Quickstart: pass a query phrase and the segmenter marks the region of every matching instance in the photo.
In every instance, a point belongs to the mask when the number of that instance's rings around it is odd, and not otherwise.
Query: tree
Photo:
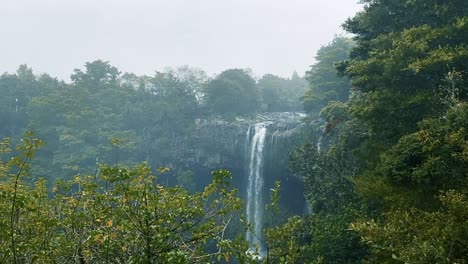
[[[348,59],[348,55],[354,43],[348,38],[337,36],[327,45],[320,48],[315,58],[317,62],[315,63],[307,73],[306,78],[309,83],[309,86],[302,99],[303,101],[304,109],[308,112],[319,112],[321,108],[327,105],[331,101],[336,101],[345,102],[348,100],[350,91],[350,84],[348,79],[338,75],[334,64]]]
[[[0,257],[8,263],[22,263],[31,262],[46,263],[65,262],[88,263],[130,262],[145,263],[204,263],[237,258],[244,263],[249,263],[248,246],[242,238],[229,238],[225,236],[226,231],[236,221],[235,217],[241,208],[241,201],[237,196],[237,190],[230,188],[231,174],[224,170],[213,172],[213,181],[203,191],[191,195],[183,188],[163,186],[152,173],[148,165],[144,163],[131,168],[113,167],[102,165],[100,173],[90,176],[77,176],[73,179],[59,181],[50,190],[42,178],[31,187],[23,180],[28,173],[29,161],[42,142],[29,133],[23,140],[23,145],[18,146],[21,156],[10,156],[11,148],[7,139],[0,143],[0,213]],[[167,168],[160,168],[158,174],[166,173]]]
[[[466,73],[468,52],[464,44],[466,40],[467,20],[463,15],[467,7],[466,3],[461,1],[430,2],[424,1],[369,1],[365,11],[346,23],[345,28],[356,34],[357,46],[352,50],[349,60],[339,66],[340,70],[351,78],[355,93],[360,96],[362,100],[356,100],[351,111],[354,116],[368,123],[374,135],[372,139],[376,145],[382,145],[386,148],[395,143],[403,135],[413,132],[418,129],[417,123],[427,117],[442,116],[447,109],[446,99],[450,94],[461,100],[466,100],[468,94]],[[447,10],[453,11],[449,17]],[[401,22],[389,23],[397,20]]]
[[[360,159],[361,171],[353,178],[356,188],[368,207],[368,219],[356,219],[352,226],[369,246],[371,253],[368,257],[368,263],[464,263],[467,241],[458,234],[465,236],[466,215],[466,161],[464,157],[467,133],[466,114],[466,101],[468,97],[466,36],[468,21],[466,15],[468,8],[466,1],[399,1],[378,0],[366,2],[365,10],[345,23],[345,28],[356,35],[356,45],[351,52],[349,60],[339,64],[338,69],[352,80],[353,94],[348,107],[351,118],[347,123],[361,124],[368,132],[355,144],[349,145],[348,150]]]
[[[130,99],[135,90],[121,86],[118,79],[119,75],[118,70],[107,62],[96,61],[90,63],[86,63],[84,71],[77,69],[71,77],[73,84],[62,87],[53,87],[47,95],[34,97],[28,107],[30,113],[29,127],[37,132],[39,136],[45,139],[49,143],[39,153],[38,158],[35,162],[37,169],[34,175],[60,175],[70,177],[75,174],[82,173],[86,174],[96,171],[96,162],[112,162],[115,156],[112,152],[112,147],[109,143],[110,138],[122,138],[126,143],[126,148],[119,148],[121,160],[128,160],[135,154],[129,151],[139,143],[135,132],[130,128],[126,127],[124,121],[130,111],[132,103]]]
[[[352,79],[354,96],[350,102],[349,107],[351,116],[369,128],[368,136],[361,141],[368,162],[367,167],[370,175],[374,175],[378,178],[386,174],[374,168],[388,165],[388,149],[405,147],[412,148],[406,150],[415,155],[420,151],[418,145],[426,148],[426,143],[418,142],[414,133],[426,133],[419,122],[432,123],[434,119],[445,118],[451,108],[458,103],[468,100],[468,79],[466,75],[468,50],[465,45],[468,20],[460,10],[467,10],[466,2],[452,1],[441,3],[437,1],[413,1],[409,2],[393,1],[367,1],[365,11],[346,22],[345,28],[356,34],[357,45],[351,52],[350,59],[339,66],[340,70]],[[419,166],[427,166],[417,162],[411,170],[418,170]],[[397,177],[409,177],[410,169]],[[407,157],[401,160],[402,165],[410,160],[415,159]],[[447,10],[452,10],[455,16],[448,16]],[[438,160],[435,166],[444,166]],[[447,154],[455,150],[446,149]],[[392,20],[396,23],[386,23]]]
[[[466,263],[466,256],[468,253],[468,239],[467,241],[468,229],[466,223],[468,215],[468,200],[465,191],[461,193],[456,191],[448,191],[438,195],[438,203],[443,205],[441,210],[435,211],[425,211],[412,208],[408,210],[393,210],[385,215],[387,220],[384,224],[372,220],[368,221],[361,221],[353,224],[352,229],[358,232],[362,238],[369,246],[372,252],[366,263],[415,263],[419,264],[430,263]]]
[[[468,137],[468,103],[460,103],[449,110],[443,119],[427,119],[419,124],[420,129],[399,139],[398,143],[381,155],[381,162],[377,165],[376,169],[364,174],[355,180],[362,196],[370,200],[381,201],[386,209],[396,207],[405,209],[414,207],[423,210],[436,210],[440,208],[437,196],[442,192],[453,190],[460,192],[468,189],[467,181],[468,170],[465,165],[468,161],[467,157],[468,149],[467,141]]]
[[[230,69],[221,73],[214,79],[209,82],[205,90],[205,101],[207,108],[211,110],[214,113],[225,115],[244,114],[251,114],[257,112],[260,108],[260,101],[258,89],[255,81],[251,76],[248,71],[241,69]]]
[[[466,101],[468,97],[466,31],[467,33],[467,1],[422,1],[366,0],[364,10],[346,22],[344,27],[355,35],[355,45],[345,60],[335,65],[340,73],[351,80],[352,88],[349,103],[325,101],[319,114],[328,121],[323,134],[334,136],[333,143],[323,154],[311,144],[298,148],[291,156],[292,168],[305,179],[308,198],[312,206],[311,224],[304,221],[299,234],[311,234],[309,239],[299,243],[303,250],[310,248],[311,255],[322,257],[321,262],[330,263],[339,259],[345,263],[359,259],[365,263],[464,263],[463,257],[466,253],[466,180],[465,149],[467,134],[466,113]],[[368,247],[354,243],[359,235]],[[310,71],[311,76],[319,81],[322,75]],[[330,76],[325,76],[323,83],[334,79]],[[351,252],[361,252],[355,260]],[[329,221],[338,224],[329,227]],[[342,232],[351,228],[354,232]],[[322,229],[314,229],[318,224]]]
[[[360,216],[366,214],[366,209],[361,204],[361,200],[352,179],[361,172],[357,157],[349,149],[354,146],[354,141],[361,134],[349,119],[348,105],[341,102],[332,102],[322,109],[320,115],[327,123],[322,134],[322,140],[327,137],[331,143],[331,145],[318,147],[310,142],[297,148],[289,154],[290,168],[295,174],[303,179],[305,187],[305,195],[307,199],[309,214],[303,217],[299,225],[295,225],[293,244],[300,249],[296,257],[300,263],[360,263],[368,254],[367,246],[361,242],[357,232],[349,230],[350,225]],[[290,222],[282,226],[278,227],[271,232],[271,240],[277,232],[283,232],[292,226]],[[276,257],[287,256],[292,253],[285,252],[280,248],[287,248],[279,243],[272,242],[281,249],[274,248],[280,254]]]
[[[107,86],[114,86],[118,85],[118,78],[120,74],[117,68],[112,66],[107,62],[100,60],[89,62],[85,63],[85,72],[79,69],[75,69],[75,73],[71,75],[71,79],[75,85],[79,86],[86,87],[91,90],[96,91],[104,88]]]
[[[365,45],[365,41],[374,39],[381,35],[385,35],[394,32],[400,32],[406,29],[427,25],[431,27],[438,27],[445,24],[454,22],[457,18],[466,16],[468,8],[466,1],[460,0],[451,0],[447,1],[431,0],[429,1],[423,0],[403,1],[395,0],[364,0],[364,11],[349,19],[344,23],[343,27],[349,32],[355,34],[356,39],[362,44],[356,51],[363,51],[367,52],[371,50],[371,47]],[[358,52],[353,54],[358,56]]]
[[[48,88],[55,85],[59,86],[60,85],[58,81],[46,75],[40,77],[34,76],[32,69],[25,65],[20,65],[15,74],[11,74],[5,73],[0,76],[0,91],[1,95],[0,100],[0,122],[2,125],[0,128],[0,136],[7,137],[18,137],[27,130],[28,119],[29,115],[28,110],[28,106],[34,97],[41,96],[48,94]]]
[[[304,90],[306,86],[305,80],[294,73],[292,77],[289,79],[282,78],[271,74],[264,75],[258,82],[258,86],[264,106],[266,111],[277,112],[298,111],[300,108],[300,97],[304,94]]]
[[[175,69],[169,69],[164,72],[156,72],[154,76],[150,77],[144,77],[144,88],[135,92],[131,99],[133,102],[132,109],[124,122],[129,129],[135,130],[142,139],[141,151],[145,154],[143,158],[155,166],[159,164],[174,164],[181,163],[188,155],[192,154],[196,133],[193,133],[196,119],[200,117],[201,113],[201,93],[206,81],[206,76],[204,72],[197,69],[186,67]]]

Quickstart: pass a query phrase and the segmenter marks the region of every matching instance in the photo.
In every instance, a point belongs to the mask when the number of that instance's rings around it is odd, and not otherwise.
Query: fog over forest
[[[370,0],[354,1],[256,0],[146,1],[104,0],[100,1],[6,0],[0,8],[0,21],[4,38],[0,46],[0,263],[331,263],[433,263],[468,264],[468,4],[467,0]]]
[[[295,70],[302,75],[314,61],[314,53],[323,45],[329,42],[335,34],[345,33],[340,26],[346,18],[350,17],[363,8],[354,1],[337,0],[319,1],[295,0],[288,1],[276,0],[202,0],[198,1],[164,0],[151,1],[147,0],[83,0],[79,1],[67,0],[4,0],[0,9],[0,21],[3,33],[9,36],[8,41],[0,42],[0,72],[13,71],[21,64],[27,64],[40,73],[45,73],[68,81],[73,69],[81,67],[85,62],[99,59],[110,62],[124,72],[130,72],[140,75],[162,71],[166,67],[177,67],[188,65],[205,70],[210,76],[231,68],[251,68],[258,78],[267,73],[289,78]]]

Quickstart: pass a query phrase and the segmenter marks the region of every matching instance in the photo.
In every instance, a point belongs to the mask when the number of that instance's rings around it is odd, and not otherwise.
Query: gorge
[[[240,130],[245,129],[244,143],[233,137],[231,141],[239,146],[244,146],[243,165],[244,169],[242,179],[240,186],[245,199],[245,213],[246,219],[252,228],[246,232],[246,239],[249,243],[251,252],[257,251],[263,257],[266,253],[265,241],[262,231],[265,224],[264,214],[265,206],[269,200],[269,193],[265,190],[269,190],[275,180],[282,180],[284,188],[294,188],[299,179],[295,178],[287,169],[288,150],[291,150],[295,145],[301,141],[303,124],[302,123],[303,113],[285,112],[281,113],[269,113],[258,115],[252,119],[238,119],[233,122],[223,124],[229,126],[237,126]],[[297,213],[301,213],[304,201],[303,197],[294,197],[284,196],[284,200],[288,203],[297,205],[291,209]]]

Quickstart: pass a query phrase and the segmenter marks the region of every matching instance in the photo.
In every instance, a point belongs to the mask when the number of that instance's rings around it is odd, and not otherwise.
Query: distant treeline
[[[33,130],[46,144],[39,152],[35,160],[34,175],[47,177],[53,179],[67,177],[80,173],[94,173],[97,163],[114,163],[133,164],[142,161],[147,161],[155,167],[165,164],[175,165],[189,155],[197,145],[209,145],[211,141],[202,132],[195,129],[197,119],[213,116],[229,119],[239,115],[251,115],[265,111],[296,111],[303,110],[300,99],[306,87],[306,80],[293,73],[291,78],[287,79],[269,74],[256,81],[249,70],[237,69],[227,70],[216,76],[209,78],[202,70],[186,67],[160,72],[156,72],[154,76],[139,76],[129,73],[121,74],[118,69],[103,61],[87,62],[83,70],[77,69],[71,76],[71,83],[66,83],[46,74],[35,76],[33,70],[25,65],[20,65],[16,73],[5,73],[0,76],[0,138],[9,137],[17,141],[26,130]]]
[[[18,139],[25,129],[33,129],[47,144],[32,162],[36,173],[54,179],[83,172],[105,170],[94,175],[108,177],[103,179],[86,178],[93,199],[84,198],[88,193],[79,192],[88,209],[94,205],[93,217],[102,211],[109,214],[90,225],[97,233],[82,233],[83,228],[70,233],[93,238],[57,252],[75,252],[73,260],[80,263],[81,255],[98,256],[101,262],[123,255],[111,234],[121,232],[112,220],[112,212],[104,211],[97,200],[110,204],[123,203],[115,219],[131,224],[132,219],[146,223],[152,219],[168,220],[155,212],[178,214],[172,206],[179,206],[183,214],[165,223],[155,222],[138,231],[165,229],[173,221],[192,223],[201,217],[218,233],[209,233],[210,228],[194,229],[194,233],[163,237],[149,233],[146,248],[160,250],[173,246],[166,257],[178,256],[179,263],[222,261],[285,263],[468,263],[468,0],[363,0],[364,9],[342,25],[354,38],[337,37],[318,51],[315,62],[306,74],[307,86],[304,92],[304,80],[296,75],[289,79],[266,75],[257,82],[247,70],[230,69],[210,79],[201,71],[185,68],[159,73],[152,77],[122,74],[108,63],[100,61],[87,63],[84,70],[76,70],[69,85],[48,76],[35,76],[27,66],[20,66],[16,74],[4,74],[0,79],[0,136]],[[215,174],[215,183],[204,189],[207,203],[186,204],[187,195],[181,188],[170,189],[146,180],[147,167],[139,165],[131,173],[118,168],[145,160],[153,164],[164,164],[183,158],[195,141],[210,142],[205,133],[198,134],[195,128],[196,119],[217,115],[227,120],[263,111],[295,111],[302,108],[307,112],[304,144],[289,154],[290,170],[303,179],[309,214],[289,218],[286,223],[266,230],[267,257],[262,260],[249,260],[243,238],[223,240],[224,227],[229,225],[231,219],[243,219],[236,214],[240,207],[227,185],[228,173]],[[34,213],[50,214],[54,208],[70,212],[75,208],[77,194],[51,198],[52,203],[66,199],[70,203],[64,207],[26,207],[26,201],[40,202],[39,184],[30,193],[18,179],[29,170],[20,170],[29,146],[40,143],[30,138],[22,143],[17,151],[10,151],[6,143],[2,144],[2,162],[0,167],[2,220],[0,256],[18,263],[23,247],[41,252],[41,245],[51,246],[54,240],[33,244],[27,235],[44,239],[21,225],[25,214],[35,221]],[[145,210],[131,218],[122,211],[142,205],[144,198],[133,191],[146,191],[150,183],[152,201],[161,211]],[[317,117],[327,122],[320,139],[308,136]],[[205,218],[204,213],[229,200],[228,211],[215,211],[220,218]],[[129,245],[145,248],[131,233],[124,236]],[[127,189],[133,202],[117,201]],[[192,234],[204,249],[188,243]],[[275,189],[271,198],[289,194]],[[109,163],[116,167],[97,166],[96,163]],[[272,207],[275,214],[281,215],[281,208]],[[159,261],[151,259],[146,263],[164,263]],[[175,203],[167,203],[173,196]]]

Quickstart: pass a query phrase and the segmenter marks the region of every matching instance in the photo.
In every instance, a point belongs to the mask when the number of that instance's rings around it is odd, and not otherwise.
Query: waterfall
[[[316,147],[319,153],[320,152],[321,152],[323,144],[323,135],[321,135],[317,142]]]
[[[246,141],[249,142],[249,158],[247,194],[247,199],[246,214],[248,222],[252,225],[253,230],[247,231],[246,238],[250,246],[250,251],[254,251],[257,246],[261,256],[265,250],[264,251],[264,246],[261,240],[263,225],[263,209],[264,205],[262,200],[264,181],[262,173],[264,143],[267,129],[266,128],[266,122],[255,124],[252,138],[250,140],[250,126],[247,135]]]

